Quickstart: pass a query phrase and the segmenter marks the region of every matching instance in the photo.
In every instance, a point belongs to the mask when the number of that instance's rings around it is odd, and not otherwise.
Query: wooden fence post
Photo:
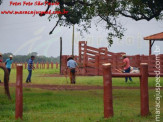
[[[43,61],[43,69],[45,69],[45,63]]]
[[[148,87],[148,64],[146,63],[141,63],[140,67],[141,65],[141,72],[140,70],[141,75],[140,84],[141,100],[141,116],[147,116],[149,113],[149,102]]]
[[[23,114],[23,93],[22,89],[23,85],[22,87],[23,73],[23,65],[19,64],[18,64],[16,68],[17,73],[16,71],[17,76],[16,74],[17,78],[16,76],[16,100],[15,115],[15,119],[21,118],[22,120]]]
[[[97,54],[95,58],[95,64],[96,62],[95,66],[96,65],[95,69],[96,67],[96,75],[99,75],[99,67],[100,69],[99,64],[99,54]]]
[[[25,62],[25,69],[27,69],[27,62]]]
[[[79,61],[81,64],[81,53],[82,55],[81,50],[81,42],[79,40]]]
[[[112,77],[111,68],[111,64],[109,63],[105,64],[103,64],[103,76],[104,92],[103,100],[104,102],[104,118],[108,118],[113,116],[113,105],[112,90]]]
[[[39,63],[39,69],[41,69],[41,63]]]
[[[49,69],[49,62],[45,63],[47,64],[47,69]]]
[[[12,63],[12,69],[14,69],[14,63]]]
[[[51,62],[51,69],[53,69],[53,62]]]

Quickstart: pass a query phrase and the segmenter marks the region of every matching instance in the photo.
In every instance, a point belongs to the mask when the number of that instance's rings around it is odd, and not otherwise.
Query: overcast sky
[[[37,15],[33,17],[30,15],[0,15],[0,52],[4,53],[11,52],[15,55],[18,54],[23,55],[27,54],[31,52],[38,52],[39,55],[54,56],[54,57],[59,56],[60,45],[59,44],[60,37],[64,38],[63,39],[63,54],[71,54],[72,34],[72,28],[57,27],[53,34],[49,36],[49,33],[54,26],[56,21],[55,19],[50,22],[48,20],[48,15],[44,17],[40,17]],[[126,52],[128,55],[143,54],[147,55],[149,51],[149,42],[144,40],[143,41],[143,37],[151,35],[156,33],[163,32],[163,21],[158,21],[153,20],[149,22],[147,21],[139,21],[137,22],[131,19],[126,18],[122,17],[120,20],[124,27],[127,29],[122,40],[114,39],[114,43],[110,49],[109,47],[109,51],[116,52]],[[94,19],[92,23],[92,27],[90,30],[90,34],[84,33],[84,37],[81,37],[79,32],[75,31],[75,54],[78,54],[78,43],[80,40],[84,41],[88,41],[88,45],[96,47],[108,47],[108,43],[106,38],[107,36],[107,32],[101,23],[98,27],[98,31],[96,30],[95,23],[96,19]],[[4,1],[4,2],[0,7],[0,11],[5,10],[45,10],[44,6],[37,7],[35,6],[28,7],[20,6],[9,6],[9,2]],[[163,42],[156,42],[154,46],[156,45],[160,45],[160,47],[163,47]],[[163,54],[163,50],[161,50],[162,55]],[[16,1],[22,1],[18,0]]]

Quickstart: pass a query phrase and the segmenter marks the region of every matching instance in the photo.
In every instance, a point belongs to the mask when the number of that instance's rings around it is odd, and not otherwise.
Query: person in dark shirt
[[[29,59],[28,64],[28,72],[29,72],[28,76],[26,80],[26,83],[31,83],[32,69],[33,71],[35,67],[33,66],[33,62],[35,58],[35,56],[31,56],[31,59]]]

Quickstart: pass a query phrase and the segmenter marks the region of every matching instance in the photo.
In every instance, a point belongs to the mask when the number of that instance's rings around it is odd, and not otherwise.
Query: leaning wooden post
[[[148,64],[146,63],[141,63],[141,67],[140,65],[141,69],[141,72],[140,70],[141,74],[140,86],[141,98],[141,116],[145,116],[149,115],[149,102],[148,87]]]
[[[108,118],[113,116],[113,105],[112,90],[112,77],[111,68],[111,64],[109,63],[105,64],[103,64],[103,76],[104,92],[103,98],[104,104],[104,118]]]
[[[16,100],[15,115],[15,119],[21,118],[22,120],[23,112],[23,94],[22,87],[23,73],[23,65],[19,64],[18,64],[16,68],[17,73],[16,71],[17,76],[16,74],[17,78],[16,76]]]

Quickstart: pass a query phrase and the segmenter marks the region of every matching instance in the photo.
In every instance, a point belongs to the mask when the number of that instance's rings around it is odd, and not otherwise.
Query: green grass
[[[59,74],[59,69],[53,68],[55,69],[37,69],[33,71],[32,78],[32,83],[35,84],[52,84],[67,85],[66,77],[39,77],[42,76],[45,74]],[[76,81],[77,81],[77,85],[95,85],[102,86],[103,84],[103,80],[102,76],[77,76]],[[113,86],[133,86],[137,87],[141,85],[140,84],[139,78],[133,78],[133,82],[131,83],[132,82],[125,83],[125,79],[123,78],[113,78]],[[12,69],[10,77],[10,81],[11,83],[15,83],[16,81],[16,70],[14,69]],[[155,87],[155,78],[149,78],[149,87]],[[28,71],[24,69],[23,72],[23,82],[25,83],[26,78],[28,74]],[[3,72],[4,71],[0,70],[0,79],[3,79]],[[67,78],[68,82],[70,83],[68,76]],[[163,82],[161,82],[161,87],[162,85],[163,87]],[[163,80],[163,77],[161,77],[161,81]]]
[[[110,119],[103,119],[103,90],[76,91],[52,91],[36,89],[24,88],[23,92],[24,110],[23,117],[23,121],[28,122],[52,122],[50,121],[59,122],[103,122],[107,121],[116,122],[148,122],[155,121],[155,103],[154,98],[155,90],[149,90],[149,99],[150,109],[151,115],[147,117],[140,117],[140,94],[139,90],[113,90],[114,108],[114,117]],[[9,101],[5,95],[2,87],[0,87],[0,121],[14,121],[15,113],[15,89],[11,87],[12,101]],[[162,122],[163,120],[163,113],[161,113]],[[161,111],[163,111],[163,107],[161,105]],[[161,104],[163,101],[161,98]]]
[[[51,91],[39,89],[25,88],[23,90],[23,105],[24,103],[23,111],[24,109],[23,117],[23,121],[28,122],[52,122],[50,121],[59,122],[118,122],[155,122],[155,90],[149,90],[149,99],[150,109],[151,115],[147,117],[140,117],[140,90],[113,90],[114,117],[110,119],[103,119],[103,90],[74,91]],[[10,91],[12,98],[10,102],[4,94],[4,88],[0,86],[0,122],[9,122],[15,120],[15,88],[11,87]],[[66,78],[64,77],[38,77],[47,74],[58,74],[60,70],[52,69],[39,69],[34,71],[33,70],[32,83],[35,84],[58,84],[63,85],[61,84],[67,85]],[[103,81],[102,76],[77,76],[77,85],[96,85],[103,86]],[[113,78],[113,86],[131,86],[138,87],[140,83],[138,78],[133,78],[134,83],[125,83],[123,78]],[[16,70],[12,69],[10,77],[10,83],[16,83]],[[155,78],[149,78],[149,86],[154,88],[155,84]],[[28,75],[28,70],[23,70],[23,83]],[[0,79],[3,79],[3,72],[4,71],[0,70]],[[161,113],[162,122],[163,120],[163,114]],[[163,107],[161,106],[161,112],[163,111]],[[161,98],[161,105],[163,102]],[[161,81],[161,87],[163,84]],[[163,92],[163,90],[160,91]]]

